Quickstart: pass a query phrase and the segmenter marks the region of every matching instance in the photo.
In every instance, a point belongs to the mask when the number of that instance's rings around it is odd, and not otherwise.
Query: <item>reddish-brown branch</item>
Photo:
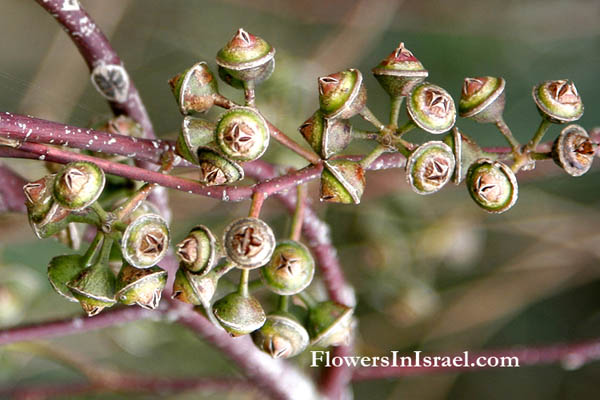
[[[27,182],[27,181],[4,164],[0,163],[0,212],[26,212],[25,203],[25,197],[22,188]]]

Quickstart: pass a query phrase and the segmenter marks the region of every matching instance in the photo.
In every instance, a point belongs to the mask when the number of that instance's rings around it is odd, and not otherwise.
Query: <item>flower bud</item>
[[[258,84],[269,78],[274,68],[274,61],[275,49],[261,38],[253,35],[240,28],[233,37],[217,54],[216,61],[219,66],[219,74],[223,80],[234,87],[239,88],[243,86],[243,82],[252,81]]]
[[[56,174],[53,187],[53,194],[55,201],[68,210],[75,211],[79,211],[86,208],[96,201],[102,192],[105,184],[105,176],[103,170],[91,162],[79,161],[67,164]]]
[[[199,147],[208,145],[210,143],[214,140],[215,124],[200,118],[195,118],[190,116],[186,116],[183,121],[181,130],[176,143],[176,152],[186,160],[192,163],[198,164],[198,151]]]
[[[310,285],[313,279],[315,267],[314,260],[307,247],[297,241],[289,240],[285,240],[277,244],[277,245],[269,262],[261,270],[261,279],[266,286],[272,291],[281,295],[292,295],[300,292]]]
[[[150,309],[155,309],[160,302],[162,292],[166,284],[167,276],[167,271],[157,266],[145,269],[138,269],[126,263],[124,263],[117,277],[115,298],[120,302],[126,305],[131,305],[136,304],[143,308]]]
[[[217,242],[211,231],[205,225],[198,225],[192,229],[188,235],[181,242],[176,245],[176,252],[179,259],[181,260],[181,264],[191,271],[198,274],[203,275],[211,270],[215,262],[217,254]]]
[[[198,150],[198,164],[200,167],[200,182],[208,186],[228,184],[236,182],[244,178],[244,171],[240,165],[224,156],[214,149],[207,147],[200,147]]]
[[[455,171],[455,158],[452,149],[447,145],[440,141],[431,141],[423,144],[413,151],[407,160],[406,167],[406,179],[413,190],[417,193],[423,195],[431,194],[440,190],[450,179]]]
[[[486,211],[492,213],[501,213],[508,210],[515,204],[518,197],[518,185],[515,175],[509,167],[500,162],[482,158],[471,165],[467,173],[466,180],[469,193],[475,202]]]
[[[329,119],[348,119],[357,114],[366,106],[366,89],[363,84],[362,74],[357,69],[348,69],[318,79],[320,108],[324,116]]]
[[[257,347],[268,354],[273,358],[281,358],[285,359],[293,357],[301,353],[308,347],[309,341],[309,336],[307,331],[292,314],[281,311],[269,314],[266,318],[266,321],[262,327],[252,333],[253,340]]]
[[[372,70],[375,77],[386,92],[393,98],[407,96],[417,84],[421,83],[428,75],[428,71],[424,69],[423,65],[413,54],[413,53],[404,47],[404,43],[401,42],[398,47]]]
[[[53,257],[48,265],[47,272],[48,278],[51,285],[56,292],[70,301],[74,302],[78,301],[73,295],[67,286],[67,283],[71,281],[80,274],[85,267],[82,256],[77,254],[73,255],[62,255]]]
[[[311,339],[311,345],[324,347],[344,345],[349,343],[353,328],[353,309],[338,303],[331,301],[326,301],[318,304],[309,310],[308,329]]]
[[[272,229],[262,220],[255,218],[248,217],[238,219],[232,222],[225,230],[223,241],[227,257],[241,268],[246,269],[252,269],[260,267],[266,264],[272,256],[276,243]]]
[[[363,168],[356,162],[344,160],[331,160],[325,162],[323,171],[321,177],[321,191],[320,200],[323,201],[348,204],[351,203],[359,204],[366,182]]]
[[[470,138],[464,134],[455,126],[452,130],[452,132],[445,136],[443,141],[452,148],[455,160],[455,168],[452,177],[453,182],[457,185],[460,184],[465,177],[469,166],[477,160],[484,157],[484,155],[491,156],[491,154],[487,154]]]
[[[459,103],[459,116],[465,118],[470,118],[481,123],[488,123],[498,121],[502,116],[505,104],[505,80],[500,77],[491,77],[487,77],[469,78],[465,78]]]
[[[260,328],[265,323],[266,319],[265,313],[259,301],[255,298],[251,296],[245,296],[237,292],[233,292],[222,298],[215,303],[213,307],[213,312],[215,316],[224,329],[233,336],[241,336],[252,332]]]
[[[320,155],[323,159],[327,159],[332,156],[345,149],[352,140],[352,127],[347,121],[338,119],[326,119],[321,111],[317,110],[313,115],[300,126],[299,130],[302,135],[311,146],[316,153]]]
[[[132,266],[138,268],[148,268],[155,265],[162,260],[168,251],[169,239],[169,231],[167,223],[161,216],[153,214],[144,214],[129,224],[123,234],[121,242],[121,250],[124,258]]]
[[[408,112],[411,119],[417,126],[426,131],[433,134],[441,134],[451,129],[455,122],[456,118],[456,112],[454,102],[452,98],[447,91],[440,87],[427,82],[424,82],[415,87],[408,100],[407,107]]]
[[[554,123],[565,123],[577,120],[583,115],[584,109],[583,103],[573,82],[568,80],[557,80],[553,81],[546,81],[541,83],[534,87],[532,93],[534,101],[541,115],[545,118]]]
[[[184,72],[175,76],[168,81],[182,114],[186,115],[192,112],[206,112],[213,106],[215,97],[218,93],[218,84],[215,78],[205,62],[199,62]]]
[[[554,142],[552,149],[552,155],[555,163],[565,170],[570,176],[580,176],[584,174],[591,168],[597,145],[593,143],[585,129],[578,125],[569,125],[562,130],[560,134]]]
[[[268,126],[264,118],[256,111],[248,107],[237,107],[229,110],[222,115],[217,125],[216,132],[216,143],[224,155],[235,161],[251,161],[257,159],[263,155],[269,144],[270,134]]]
[[[116,303],[115,296],[115,276],[106,264],[98,262],[84,269],[72,280],[66,284],[76,301],[78,300],[83,309],[89,317],[96,315],[102,311],[105,307],[110,307]]]

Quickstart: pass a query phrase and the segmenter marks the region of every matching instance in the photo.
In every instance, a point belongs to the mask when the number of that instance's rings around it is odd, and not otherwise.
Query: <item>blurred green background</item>
[[[352,66],[364,72],[370,107],[381,119],[387,115],[389,100],[368,71],[403,40],[430,72],[429,80],[446,88],[457,101],[464,76],[495,75],[507,78],[506,119],[520,141],[529,140],[540,120],[531,98],[531,87],[541,80],[567,78],[574,80],[587,108],[579,123],[588,129],[599,125],[600,2],[592,0],[480,1],[314,1],[83,0],[82,4],[105,30],[137,86],[161,138],[175,138],[181,117],[166,83],[170,77],[198,61],[205,60],[214,68],[214,55],[240,26],[268,40],[277,50],[275,74],[259,88],[257,102],[264,114],[300,142],[297,128],[317,107],[316,77]],[[319,214],[334,226],[333,235],[344,269],[358,296],[358,353],[382,356],[391,350],[445,352],[576,340],[600,336],[600,240],[599,175],[595,168],[582,178],[571,178],[552,165],[539,166],[535,172],[523,174],[518,204],[505,215],[489,215],[474,206],[463,186],[450,186],[434,196],[419,197],[408,188],[401,170],[368,173],[368,186],[360,207],[314,204]],[[0,15],[0,111],[17,112],[85,127],[110,115],[108,107],[92,87],[84,64],[69,39],[34,1],[2,0]],[[599,362],[573,370],[560,365],[427,376],[354,384],[356,399],[598,399]],[[239,375],[234,365],[185,329],[164,323],[145,321],[50,341],[55,345],[107,367],[166,376]],[[44,275],[50,257],[70,250],[52,240],[36,241],[23,215],[1,215],[0,220],[0,318],[5,325],[69,316],[79,312],[78,307],[54,295]],[[174,243],[180,240],[191,226],[202,222],[220,233],[228,221],[247,212],[248,203],[226,204],[171,191]],[[9,347],[0,350],[0,386],[76,381],[83,378],[58,363]],[[505,145],[493,127],[460,120],[457,125],[483,145]],[[282,238],[286,234],[290,220],[275,200],[271,200],[264,216]],[[304,161],[274,143],[265,158],[280,164],[302,166]],[[42,163],[9,159],[8,163],[28,178],[37,179],[45,173]],[[203,394],[207,398],[255,398],[254,393]],[[367,152],[372,145],[358,142],[350,147],[350,153]],[[222,92],[238,100],[242,95],[222,84]],[[409,135],[417,142],[432,139],[421,131]],[[547,137],[554,138],[560,129],[554,126]],[[310,194],[316,199],[318,187],[312,183]],[[198,398],[193,393],[170,398]]]

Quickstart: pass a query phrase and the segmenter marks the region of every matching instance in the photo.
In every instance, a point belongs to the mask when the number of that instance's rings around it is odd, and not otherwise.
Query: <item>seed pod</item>
[[[323,159],[327,159],[345,149],[352,140],[352,126],[347,121],[338,119],[330,119],[324,118],[323,114],[319,109],[315,113],[300,126],[299,130],[302,135],[311,146],[316,153],[320,155]]]
[[[55,175],[48,175],[36,181],[27,183],[22,187],[25,195],[25,204],[28,211],[28,217],[31,223],[39,223],[44,219],[50,210],[54,202],[52,195],[52,189]]]
[[[460,184],[465,177],[468,169],[471,164],[477,160],[486,156],[492,156],[492,154],[485,153],[472,139],[464,134],[455,126],[452,130],[452,132],[445,136],[443,141],[452,148],[455,160],[455,168],[452,177],[453,182],[457,185]]]
[[[570,176],[580,176],[584,174],[591,168],[597,145],[593,143],[585,129],[578,125],[569,125],[562,130],[560,134],[554,142],[552,149],[552,155],[555,163],[565,170]]]
[[[105,307],[110,307],[116,303],[115,296],[115,276],[106,264],[98,262],[84,269],[72,280],[66,284],[74,298],[78,300],[83,309],[89,317],[96,315],[102,311]]]
[[[233,292],[222,298],[215,303],[213,307],[213,312],[215,316],[224,329],[232,336],[241,336],[252,332],[260,328],[265,323],[266,319],[265,313],[259,301],[255,298],[251,296],[245,296],[237,292]]]
[[[408,96],[414,87],[421,82],[428,76],[428,72],[423,66],[419,60],[414,56],[412,52],[405,48],[402,41],[398,47],[375,67],[372,71],[376,79],[387,93],[393,98]]]
[[[357,69],[348,69],[318,79],[320,108],[325,118],[332,119],[348,119],[357,114],[366,106],[366,89],[363,84],[362,74]]]
[[[314,260],[308,249],[302,243],[291,240],[285,240],[278,243],[269,262],[265,267],[261,269],[261,279],[266,286],[272,291],[281,295],[292,295],[300,292],[306,288],[312,281],[314,274],[315,267]]]
[[[195,305],[209,305],[216,291],[220,275],[212,271],[203,276],[195,274],[180,265],[173,284],[173,293],[172,298],[176,299],[180,301]]]
[[[217,54],[216,61],[219,66],[219,75],[229,84],[235,87],[239,88],[243,86],[243,82],[252,81],[257,85],[267,79],[273,71],[274,67],[274,61],[275,49],[261,38],[253,35],[240,28],[233,37]]]
[[[326,301],[318,304],[309,310],[308,329],[311,339],[311,345],[323,347],[336,346],[348,344],[353,331],[353,309],[338,303],[331,301]]]
[[[260,267],[266,264],[272,256],[276,243],[272,229],[263,221],[256,218],[248,217],[238,219],[232,222],[225,230],[223,241],[227,257],[239,267],[243,269],[252,269]]]
[[[157,266],[145,269],[138,269],[126,263],[124,263],[117,277],[116,290],[116,299],[121,303],[128,305],[136,304],[143,308],[150,309],[155,309],[160,302],[162,292],[166,284],[167,276],[167,271]]]
[[[176,245],[176,253],[181,262],[184,267],[193,272],[198,274],[203,275],[211,270],[215,262],[217,254],[217,242],[211,231],[205,225],[198,225],[192,229],[188,235],[181,242]]]
[[[110,119],[98,125],[93,126],[93,129],[108,132],[112,134],[116,134],[120,135],[140,138],[144,136],[143,129],[140,124],[131,118],[124,115],[120,115]]]
[[[452,149],[447,145],[440,141],[431,141],[423,144],[413,151],[407,160],[406,167],[406,178],[408,183],[415,192],[422,195],[432,194],[440,190],[450,179],[455,171],[455,158]]]
[[[212,73],[205,62],[199,62],[184,72],[175,76],[168,81],[182,114],[186,115],[192,112],[206,112],[213,106],[215,97],[218,93],[218,84]]]
[[[515,204],[518,197],[518,185],[515,175],[509,167],[498,161],[482,158],[472,164],[467,173],[466,181],[469,193],[475,202],[486,211],[492,213],[501,213],[508,210]]]
[[[538,109],[543,118],[545,118],[554,123],[565,123],[577,120],[583,115],[584,109],[583,103],[573,82],[568,80],[557,80],[553,81],[546,81],[539,84],[533,88],[532,95]]]
[[[441,134],[451,129],[455,122],[456,118],[456,112],[454,102],[452,98],[447,91],[440,87],[427,82],[424,82],[415,87],[408,100],[407,107],[408,113],[410,118],[417,126],[426,131],[433,134]]]
[[[505,104],[505,80],[500,77],[491,77],[487,77],[469,78],[465,78],[459,103],[459,116],[465,118],[470,118],[481,123],[488,123],[498,121],[502,116]]]
[[[103,170],[91,162],[79,161],[67,164],[56,174],[53,187],[53,194],[55,201],[61,205],[65,209],[73,211],[79,211],[86,208],[96,201],[102,192],[105,184],[105,176]]]
[[[360,164],[356,162],[345,160],[332,160],[324,162],[324,168],[321,177],[321,183],[320,200],[323,201],[348,204],[351,203],[359,204],[366,183],[364,171]]]
[[[161,216],[153,214],[146,214],[139,217],[129,224],[123,234],[121,242],[121,249],[123,256],[128,263],[137,268],[148,268],[160,262],[167,252],[169,243],[169,231],[167,222]]]
[[[71,281],[80,274],[85,267],[82,256],[77,254],[73,255],[64,255],[53,257],[48,265],[47,272],[48,278],[51,285],[56,292],[70,301],[74,302],[78,301],[73,295],[67,286],[67,283]]]
[[[308,347],[309,341],[309,336],[307,331],[301,323],[290,313],[280,311],[267,315],[265,324],[260,328],[252,333],[253,340],[257,347],[268,354],[274,359],[281,358],[285,359],[293,357],[301,353]]]
[[[198,150],[198,163],[200,167],[200,182],[208,186],[228,184],[236,182],[244,178],[244,171],[240,165],[221,154],[216,150],[210,147],[200,147]]]
[[[199,147],[209,145],[214,139],[215,125],[212,123],[203,119],[189,116],[186,116],[183,121],[181,130],[176,143],[176,152],[186,160],[197,165],[198,161],[198,151]]]
[[[257,159],[262,156],[268,147],[270,135],[268,126],[264,118],[256,111],[248,107],[236,107],[229,110],[222,115],[217,125],[215,135],[216,139],[216,143],[224,155],[235,161],[251,161]]]

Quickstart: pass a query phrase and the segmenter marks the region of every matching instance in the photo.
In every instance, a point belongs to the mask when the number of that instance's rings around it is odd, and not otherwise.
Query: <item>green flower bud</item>
[[[360,164],[356,162],[345,160],[332,160],[324,162],[324,168],[321,177],[321,186],[320,197],[321,201],[349,204],[350,203],[359,204],[366,183],[364,171]]]
[[[215,124],[200,118],[195,118],[190,116],[186,116],[183,121],[181,130],[176,143],[176,152],[186,160],[196,164],[198,163],[198,149],[202,146],[206,146],[214,140]]]
[[[454,102],[452,98],[447,91],[440,87],[427,82],[424,82],[415,87],[408,100],[407,107],[408,112],[411,119],[417,126],[426,131],[433,134],[441,134],[451,129],[455,122],[456,118],[456,112]]]
[[[481,123],[486,123],[495,122],[501,119],[504,109],[505,103],[505,80],[500,77],[491,77],[487,77],[469,78],[465,78],[459,104],[459,115],[464,118],[470,118]]]
[[[214,149],[207,147],[200,147],[198,150],[198,164],[200,167],[200,182],[208,186],[228,184],[236,182],[244,178],[244,170],[235,162],[227,158]]]
[[[157,266],[145,269],[139,269],[124,263],[117,277],[115,298],[121,303],[128,305],[136,304],[143,308],[150,309],[155,309],[159,305],[162,293],[167,281],[167,271]]]
[[[317,154],[326,159],[344,150],[352,140],[352,127],[347,121],[338,119],[329,119],[325,118],[319,109],[313,115],[300,126],[299,131]]]
[[[266,319],[265,313],[259,301],[255,298],[251,296],[245,296],[237,292],[234,292],[227,295],[216,302],[213,307],[213,312],[215,316],[224,329],[233,336],[241,336],[252,332],[260,328],[265,323]]]
[[[161,216],[153,214],[144,214],[129,224],[123,234],[121,242],[121,249],[123,256],[128,263],[137,268],[148,268],[155,265],[162,260],[168,251],[169,239],[169,231],[167,222]]]
[[[469,166],[477,160],[486,156],[492,156],[492,154],[484,153],[482,149],[470,138],[464,134],[455,126],[452,130],[452,132],[445,136],[443,141],[452,148],[455,160],[455,168],[452,177],[453,182],[457,185],[460,184],[465,177]]]
[[[494,213],[501,213],[508,210],[515,204],[518,197],[518,184],[515,176],[511,169],[503,163],[484,158],[478,160],[470,166],[466,176],[467,187],[471,196],[476,203],[487,212]]]
[[[329,119],[347,119],[359,113],[366,106],[366,89],[363,84],[362,74],[357,69],[348,69],[318,79],[320,108],[325,117]]]
[[[267,315],[265,324],[260,328],[252,333],[253,340],[257,347],[268,354],[273,358],[291,358],[301,353],[308,347],[309,341],[309,336],[307,331],[292,314],[280,311]]]
[[[261,38],[253,35],[240,28],[230,41],[217,53],[216,61],[219,66],[219,75],[229,84],[235,87],[239,87],[243,86],[242,82],[253,81],[258,84],[269,78],[274,68],[274,61],[275,49]]]
[[[78,300],[83,309],[89,317],[96,315],[102,311],[105,307],[110,307],[116,303],[115,296],[115,276],[106,264],[98,262],[84,269],[71,281],[67,283],[67,286],[76,300]]]
[[[229,110],[222,115],[217,125],[216,132],[216,143],[224,155],[235,161],[251,161],[257,159],[262,156],[268,147],[270,136],[268,125],[262,115],[253,109],[248,107],[236,107]]]
[[[569,125],[563,129],[558,137],[554,142],[552,149],[552,155],[555,163],[565,170],[570,176],[580,176],[586,173],[591,168],[597,145],[593,143],[585,129],[578,125]]]
[[[65,209],[73,211],[79,211],[86,208],[96,201],[102,192],[105,184],[105,176],[103,170],[91,162],[79,161],[67,164],[56,174],[53,187],[53,194],[55,201],[61,205]]]
[[[311,339],[311,345],[324,347],[344,345],[349,343],[353,327],[353,309],[338,303],[331,301],[326,301],[318,304],[310,309],[308,320],[308,329]]]
[[[409,50],[404,47],[404,43],[401,42],[397,48],[377,66],[372,70],[375,77],[386,92],[393,98],[407,96],[417,84],[421,83],[428,75],[428,71],[424,69],[423,65]]]
[[[185,239],[176,245],[176,252],[178,257],[181,261],[182,265],[192,272],[203,275],[211,270],[216,260],[217,252],[217,242],[211,231],[205,225],[198,225],[192,229]]]
[[[206,112],[213,106],[215,97],[218,93],[218,84],[215,78],[205,62],[199,62],[184,72],[175,76],[169,82],[171,88],[182,114],[186,115],[192,112]]]
[[[452,149],[447,145],[440,141],[431,141],[423,144],[413,151],[407,160],[406,167],[406,177],[409,184],[416,193],[423,195],[431,194],[440,190],[450,179],[455,171],[455,158]]]
[[[266,264],[272,256],[276,243],[273,231],[264,221],[256,218],[247,217],[238,219],[232,222],[225,230],[223,241],[227,257],[241,268],[246,269],[252,269],[260,267]]]
[[[546,81],[539,84],[533,88],[532,95],[540,114],[545,118],[554,123],[565,123],[577,120],[583,115],[584,109],[582,100],[573,82],[568,80],[556,80],[554,81]]]
[[[312,281],[314,275],[315,265],[314,260],[308,249],[302,243],[291,240],[285,240],[277,244],[270,261],[261,270],[261,279],[266,286],[272,291],[281,295],[292,295],[300,292],[306,288]]]
[[[64,255],[53,257],[50,262],[47,269],[47,273],[49,281],[54,290],[60,295],[73,302],[77,302],[78,301],[73,295],[66,284],[78,276],[85,267],[82,255],[74,255]]]

